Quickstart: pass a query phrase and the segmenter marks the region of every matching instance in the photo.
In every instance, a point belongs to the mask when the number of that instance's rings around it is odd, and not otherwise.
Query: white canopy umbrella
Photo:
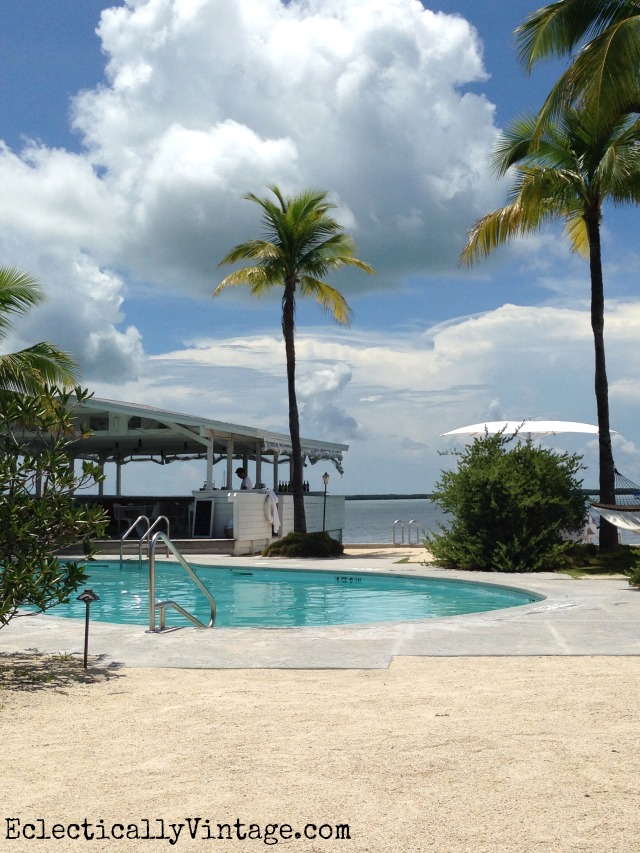
[[[571,432],[598,435],[598,426],[577,422],[542,420],[525,420],[523,421],[498,421],[475,424],[455,429],[442,434],[442,436],[450,436],[495,434],[503,431],[507,435],[512,435],[517,433],[530,441],[535,437]]]

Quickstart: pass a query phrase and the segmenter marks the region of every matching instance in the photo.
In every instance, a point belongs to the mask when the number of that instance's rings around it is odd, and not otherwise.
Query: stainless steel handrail
[[[129,535],[137,526],[141,522],[146,521],[147,525],[147,533],[150,527],[150,519],[145,515],[140,515],[125,532],[121,538],[120,543],[120,549],[119,556],[121,567],[123,562],[123,548],[125,540],[127,539]],[[141,565],[142,559],[142,545],[141,547],[142,537],[140,537],[139,544],[139,562]]]
[[[393,529],[393,544],[396,545],[400,544],[405,545],[405,523],[399,519],[394,522]],[[406,528],[407,532],[407,544],[412,546],[412,531],[415,531],[415,545],[419,545],[419,536],[420,530],[418,521],[412,518],[408,523]],[[400,543],[397,539],[397,535],[398,527],[400,530]]]
[[[404,523],[399,519],[394,522],[393,529],[393,544],[395,545],[400,544],[404,544],[404,534],[405,530]],[[401,541],[402,542],[398,543],[396,537],[397,526],[400,525],[401,533]]]
[[[175,601],[171,600],[157,601],[156,606],[159,612],[159,625],[158,630],[163,632],[166,628],[166,607],[172,607],[190,621],[197,627],[205,628],[206,627],[203,623]]]
[[[214,628],[216,609],[215,599],[186,561],[181,553],[162,530],[154,534],[149,546],[149,632],[155,632],[155,612],[157,608],[161,610],[161,618],[160,631],[165,628],[165,611],[167,606],[171,606],[184,615],[194,624],[203,628]],[[176,558],[193,581],[208,599],[210,606],[210,619],[207,626],[175,602],[170,600],[159,602],[155,602],[155,553],[157,544],[160,539]]]
[[[147,529],[140,537],[138,541],[138,556],[140,568],[142,564],[142,552],[143,544],[146,540],[148,546],[150,534],[158,525],[162,521],[166,522],[167,528],[166,533],[170,538],[170,520],[164,515],[158,516],[152,523],[146,515],[141,515],[135,520],[122,537],[120,543],[120,563],[122,568],[123,558],[123,550],[124,542],[128,536],[137,526],[140,522],[147,521]]]
[[[142,549],[142,544],[145,540],[147,543],[147,547],[149,547],[150,537],[152,532],[158,525],[162,521],[166,522],[166,535],[170,540],[170,521],[168,517],[163,515],[160,515],[151,523],[149,529],[140,537],[140,556]]]

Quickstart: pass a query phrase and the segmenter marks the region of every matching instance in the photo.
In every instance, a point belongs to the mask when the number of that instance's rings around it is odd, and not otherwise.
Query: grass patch
[[[596,545],[585,545],[575,544],[568,553],[566,564],[557,570],[576,578],[600,576],[623,575],[630,576],[636,568],[640,555],[640,551],[637,547],[626,545],[620,545],[613,552],[601,553]]]

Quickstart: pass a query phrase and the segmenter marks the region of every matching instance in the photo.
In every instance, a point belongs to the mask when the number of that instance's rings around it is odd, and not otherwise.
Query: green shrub
[[[572,545],[562,537],[564,533],[575,533],[583,528],[585,517],[585,502],[576,473],[583,468],[580,456],[559,453],[519,441],[508,447],[514,438],[498,434],[477,439],[463,451],[453,454],[459,457],[458,470],[442,472],[433,498],[451,517],[451,523],[425,538],[425,545],[433,554],[437,562],[446,567],[501,572],[532,572],[558,569]]]
[[[74,423],[74,406],[90,397],[89,393],[79,388],[73,392],[44,387],[38,395],[31,397],[9,392],[0,393],[0,628],[9,623],[23,606],[32,605],[43,611],[61,602],[68,601],[79,585],[86,581],[85,561],[59,562],[55,555],[60,548],[83,542],[86,557],[93,555],[91,540],[103,535],[107,517],[100,507],[79,504],[75,498],[78,491],[101,481],[104,476],[97,463],[83,461],[81,473],[76,474],[69,464],[69,448],[87,434]]]
[[[262,552],[262,556],[295,557],[312,557],[319,558],[341,556],[344,550],[340,542],[330,537],[328,533],[319,532],[306,534],[291,532],[281,539],[273,543]]]
[[[629,584],[635,587],[640,587],[640,556],[634,565],[628,573],[629,580]]]
[[[620,544],[612,551],[603,552],[594,544],[573,543],[567,554],[567,563],[562,567],[563,571],[575,577],[598,576],[618,575],[622,574],[629,576],[638,560],[638,548],[632,545]]]

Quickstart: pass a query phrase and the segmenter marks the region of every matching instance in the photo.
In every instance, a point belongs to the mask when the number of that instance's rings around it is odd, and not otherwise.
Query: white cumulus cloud
[[[130,0],[103,11],[97,31],[105,57],[105,82],[76,94],[72,102],[73,129],[81,144],[75,153],[28,141],[19,152],[0,142],[0,213],[2,262],[20,265],[41,277],[49,298],[36,324],[55,319],[55,338],[78,353],[88,380],[139,375],[145,347],[157,351],[157,343],[144,340],[129,312],[129,300],[154,290],[203,297],[217,284],[217,264],[230,247],[258,231],[259,210],[241,198],[248,192],[266,193],[267,184],[278,183],[286,193],[312,186],[329,190],[340,207],[339,216],[356,238],[359,255],[379,269],[376,278],[345,272],[339,285],[345,289],[399,286],[409,273],[451,269],[470,220],[498,201],[498,191],[485,166],[495,134],[493,105],[464,88],[486,78],[477,34],[464,18],[433,12],[414,0],[233,0]]]
[[[316,185],[334,192],[357,239],[360,254],[380,269],[382,286],[412,271],[448,266],[455,259],[472,210],[482,210],[497,197],[495,184],[486,173],[487,155],[495,135],[492,106],[480,96],[462,92],[465,85],[485,76],[476,34],[464,19],[434,13],[412,0],[352,0],[348,3],[305,0],[286,4],[273,0],[212,0],[189,5],[175,0],[147,0],[104,11],[99,31],[108,60],[108,84],[77,96],[74,122],[113,193],[128,200],[125,236],[119,260],[140,275],[173,285],[178,280],[198,293],[210,290],[212,271],[226,250],[255,227],[256,211],[239,199],[248,191],[260,192],[273,181],[289,191]]]

